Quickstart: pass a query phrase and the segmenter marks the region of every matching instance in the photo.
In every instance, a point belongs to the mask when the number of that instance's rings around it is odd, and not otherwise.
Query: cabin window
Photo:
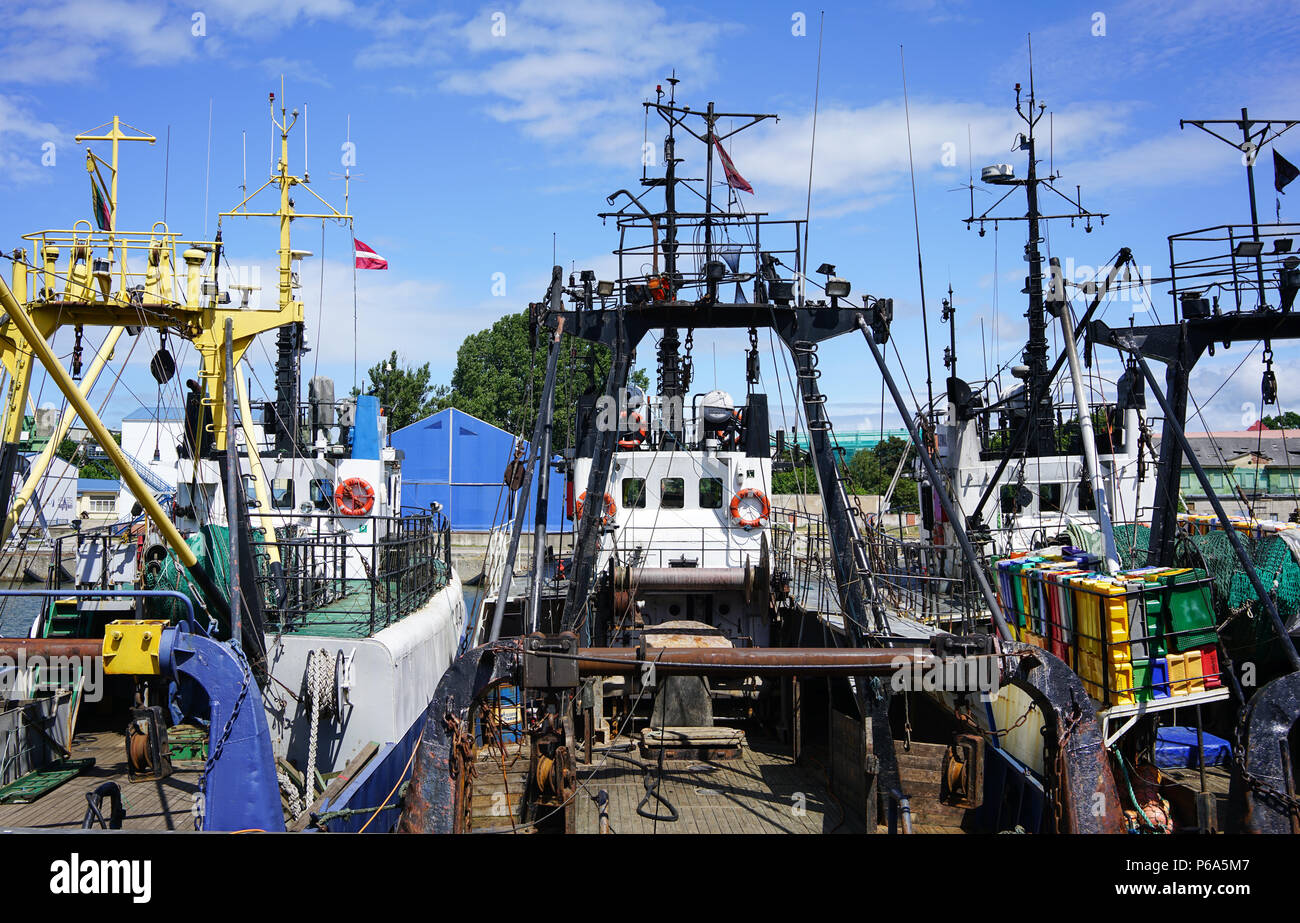
[[[1062,510],[1062,485],[1058,483],[1047,483],[1039,485],[1039,511],[1044,513],[1049,512],[1058,512]]]
[[[641,478],[626,477],[622,481],[622,507],[627,508],[646,508],[645,481]]]
[[[1002,486],[1000,492],[1000,504],[1001,512],[1005,515],[1011,515],[1017,512],[1016,503],[1016,486],[1008,484]]]
[[[310,481],[310,500],[317,509],[326,510],[330,508],[334,491],[333,482],[326,478],[315,478]]]
[[[661,496],[660,507],[670,509],[680,509],[684,507],[684,478],[662,478],[660,484],[660,492]]]
[[[271,484],[271,502],[273,507],[277,509],[294,509],[294,490],[292,478],[274,478]]]
[[[699,480],[699,507],[705,509],[720,509],[723,504],[723,490],[722,479],[706,477]]]

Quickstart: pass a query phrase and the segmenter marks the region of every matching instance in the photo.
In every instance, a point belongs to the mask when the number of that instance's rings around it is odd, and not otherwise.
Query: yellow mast
[[[288,136],[298,114],[290,121],[282,104],[280,119],[274,123],[282,136],[276,174],[224,216],[273,217],[280,219],[278,304],[271,310],[247,310],[231,305],[228,293],[218,293],[216,257],[221,240],[185,245],[160,221],[148,232],[122,232],[117,225],[118,160],[121,141],[156,141],[115,116],[106,126],[77,136],[77,141],[109,141],[112,146],[109,164],[88,151],[87,170],[95,174],[103,164],[111,171],[110,231],[78,230],[47,230],[24,236],[32,245],[37,265],[26,263],[26,251],[20,251],[14,267],[14,293],[0,279],[0,298],[13,322],[0,325],[0,363],[10,375],[4,431],[5,451],[16,449],[34,361],[58,363],[47,341],[61,326],[79,325],[151,327],[175,332],[191,341],[201,356],[202,405],[211,413],[210,432],[217,450],[226,448],[225,376],[233,373],[256,335],[304,319],[304,303],[295,299],[291,223],[296,216],[350,222],[350,215],[332,207],[306,185],[309,179],[289,173]],[[191,566],[195,557],[122,453],[69,374],[60,366],[51,376],[119,470],[128,485],[185,565]],[[297,213],[290,194],[295,185],[305,189],[326,208],[322,213]],[[279,202],[275,212],[249,212],[248,203],[270,185],[278,186]],[[233,323],[233,365],[228,369],[224,357],[226,319]],[[116,274],[95,269],[97,253],[120,267]],[[148,269],[128,271],[127,256],[139,255]],[[256,478],[261,471],[260,458],[252,466]],[[177,251],[182,249],[183,269],[177,266]],[[58,265],[67,248],[66,270]]]
[[[59,447],[77,416],[76,408],[70,403],[62,415],[58,425],[41,454],[33,461],[28,477],[11,503],[9,512],[0,528],[0,546],[8,539],[48,468]],[[117,342],[124,330],[121,326],[111,329],[80,385],[80,392],[87,397],[107,362],[111,360]]]
[[[84,133],[76,135],[74,139],[78,144],[87,141],[111,141],[111,192],[109,197],[110,217],[110,232],[115,232],[117,228],[118,176],[119,141],[145,141],[152,145],[156,142],[156,138],[122,122],[119,116],[114,115],[110,123],[104,123],[112,126],[106,134],[98,134]],[[88,149],[87,154],[87,168],[89,173],[97,173],[96,162],[100,160]],[[122,131],[123,125],[140,134],[130,135]],[[99,131],[106,127],[102,125],[90,131]]]

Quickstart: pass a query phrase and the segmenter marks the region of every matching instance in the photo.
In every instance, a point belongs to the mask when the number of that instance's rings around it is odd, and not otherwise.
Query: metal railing
[[[277,542],[285,580],[281,586],[267,567],[259,567],[258,581],[267,605],[267,626],[283,632],[308,631],[328,625],[373,634],[417,610],[448,584],[451,571],[450,527],[442,513],[425,512],[395,516],[351,517],[348,522],[356,531],[335,531],[331,514],[308,514],[297,518],[300,524],[282,529]],[[270,542],[254,540],[253,549],[263,557]]]
[[[870,521],[864,533],[877,590],[882,596],[886,607],[943,630],[966,634],[974,633],[989,617],[978,583],[963,555],[961,547],[955,544],[937,544],[900,539]]]
[[[868,516],[862,531],[874,585],[886,609],[948,631],[970,633],[989,617],[975,578],[966,565],[959,546],[923,543],[888,534],[876,517]],[[841,607],[828,528],[823,517],[781,507],[772,511],[773,570],[789,580],[791,600],[798,606],[814,612],[839,612]]]

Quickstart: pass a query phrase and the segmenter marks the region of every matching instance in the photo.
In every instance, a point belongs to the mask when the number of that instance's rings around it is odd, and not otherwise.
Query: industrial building
[[[402,453],[403,506],[427,508],[433,502],[440,503],[454,531],[484,531],[508,521],[513,510],[509,508],[510,495],[502,481],[505,468],[514,455],[515,436],[458,409],[448,408],[391,433],[391,445]],[[571,524],[565,517],[565,484],[563,475],[550,468],[548,531],[571,530]],[[528,532],[532,530],[535,514],[531,501],[525,519]]]

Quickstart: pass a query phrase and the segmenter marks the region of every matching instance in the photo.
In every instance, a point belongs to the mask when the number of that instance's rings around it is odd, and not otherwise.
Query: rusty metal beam
[[[649,648],[644,651],[623,647],[579,648],[578,656],[579,672],[584,675],[621,675],[639,673],[645,664],[652,663],[659,674],[706,674],[712,676],[775,676],[816,674],[826,676],[888,676],[901,667],[934,660],[934,654],[928,647],[898,648]]]
[[[17,658],[21,652],[24,656],[61,657],[99,657],[102,653],[103,639],[21,638],[0,638],[0,656],[12,658]]]

